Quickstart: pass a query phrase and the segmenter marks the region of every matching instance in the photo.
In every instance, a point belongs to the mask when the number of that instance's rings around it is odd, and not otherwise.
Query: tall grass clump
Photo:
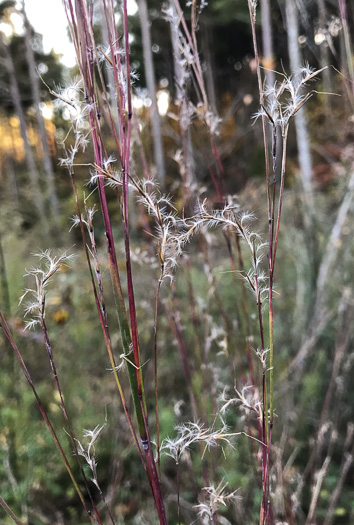
[[[71,126],[60,162],[70,177],[75,205],[71,221],[81,239],[90,291],[100,331],[100,345],[107,353],[110,376],[118,393],[123,416],[116,427],[96,422],[83,430],[84,440],[76,434],[79,421],[65,394],[65,383],[57,359],[61,342],[52,338],[46,315],[48,291],[54,284],[58,273],[81,263],[67,251],[55,255],[50,249],[35,255],[39,264],[25,273],[29,284],[21,300],[25,306],[26,329],[39,329],[45,347],[67,436],[61,438],[5,318],[1,313],[1,327],[20,364],[65,467],[88,520],[96,524],[129,522],[114,505],[121,486],[112,482],[113,489],[102,482],[97,453],[101,438],[109,427],[115,457],[129,458],[129,485],[138,508],[131,510],[131,523],[256,523],[268,525],[290,518],[294,522],[303,485],[299,481],[295,490],[290,466],[281,463],[287,437],[276,418],[278,409],[277,382],[281,383],[281,349],[277,339],[277,295],[280,291],[282,236],[287,234],[282,227],[286,190],[288,137],[292,120],[316,92],[309,87],[325,68],[315,70],[307,64],[294,74],[276,73],[275,85],[266,85],[260,63],[256,32],[256,3],[248,1],[258,82],[259,106],[252,125],[262,126],[266,196],[257,192],[257,210],[241,197],[227,195],[223,163],[218,144],[221,121],[209,102],[197,41],[198,21],[206,2],[192,2],[188,21],[177,0],[163,7],[163,15],[176,38],[176,96],[170,116],[176,124],[174,160],[180,181],[166,180],[176,198],[164,194],[152,176],[145,149],[147,129],[134,113],[132,101],[135,75],[131,65],[127,0],[123,0],[120,24],[116,24],[115,3],[109,0],[94,3],[83,0],[63,0],[80,76],[66,89],[50,90],[58,105],[69,111]],[[321,414],[321,423],[307,469],[313,486],[306,523],[312,523],[323,479],[328,470],[336,432],[330,435],[326,459],[315,477],[310,468],[319,462],[329,428],[328,419],[330,401],[350,338],[338,339],[332,373]],[[332,317],[323,307],[323,281],[328,281],[330,245],[320,266],[315,314],[323,325]],[[201,152],[214,189],[208,193],[198,182],[198,170],[194,163],[194,130],[203,137]],[[295,372],[318,334],[312,332],[290,365]],[[107,41],[98,43],[94,23],[98,5]],[[351,202],[344,201],[335,233],[342,230]],[[349,299],[343,296],[337,324],[342,328]],[[15,523],[22,523],[2,498],[0,504]],[[343,480],[351,465],[344,459],[338,481]],[[339,497],[334,494],[328,508],[332,516]],[[277,490],[288,482],[288,486],[289,501]],[[144,230],[140,237],[135,224],[137,215]],[[245,472],[238,466],[243,455],[248,461]],[[345,450],[349,451],[352,441],[349,427]],[[219,250],[227,262],[217,266]],[[85,171],[85,185],[76,173]],[[107,88],[107,76],[115,83]],[[74,458],[67,451],[66,437]],[[280,434],[286,437],[273,443]]]

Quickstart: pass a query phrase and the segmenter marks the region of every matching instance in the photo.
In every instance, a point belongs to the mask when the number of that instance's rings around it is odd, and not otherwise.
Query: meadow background
[[[42,35],[35,32],[21,2],[0,2],[0,265],[2,329],[0,340],[0,523],[79,525],[86,523],[139,524],[169,523],[349,525],[354,522],[353,315],[354,70],[353,57],[354,6],[349,0],[261,0],[259,5],[238,0],[216,0],[184,3],[143,0],[129,4],[129,16],[124,17],[121,2],[74,2],[73,9],[85,5],[97,51],[86,42],[86,56],[96,55],[91,71],[86,63],[68,69],[59,54],[43,52]],[[148,449],[155,457],[159,481],[153,497],[129,423],[136,429],[133,396],[142,371],[150,433]],[[277,201],[283,165],[285,177],[273,293],[274,325],[274,363],[269,365],[269,194]],[[50,420],[87,506],[85,511],[25,377],[15,345],[26,364],[44,412]],[[290,87],[310,77],[293,106],[284,164],[281,120],[292,105]],[[135,347],[122,327],[120,296],[124,302],[132,336],[137,326],[141,361],[137,367]],[[116,264],[107,257],[108,215],[117,254]],[[120,397],[107,349],[111,348],[123,392]],[[269,167],[267,184],[262,118],[265,123]],[[274,426],[270,406],[272,372],[274,376]],[[126,74],[131,66],[131,120]],[[96,144],[103,144],[102,165],[98,167]],[[18,304],[25,290],[34,289],[34,302],[27,306],[31,292]],[[129,195],[123,178],[129,168],[131,178]],[[115,287],[115,271],[120,274],[121,296]],[[136,322],[132,318],[132,288],[135,296]],[[82,465],[75,461],[71,433]],[[77,41],[85,42],[77,22]],[[52,370],[54,361],[62,397]],[[57,20],[47,19],[48,32]],[[114,39],[113,19],[120,38]],[[273,161],[278,184],[273,184]],[[264,289],[255,289],[264,277]],[[92,280],[86,258],[92,265]]]

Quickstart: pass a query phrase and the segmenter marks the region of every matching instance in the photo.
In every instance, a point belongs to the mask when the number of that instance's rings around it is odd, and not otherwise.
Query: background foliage
[[[276,413],[270,476],[272,507],[271,523],[349,524],[354,521],[353,450],[353,278],[352,207],[354,162],[352,57],[345,46],[345,22],[336,2],[325,2],[326,27],[320,25],[319,2],[302,2],[298,13],[302,61],[320,69],[324,45],[330,59],[329,81],[335,96],[325,95],[323,74],[315,85],[316,93],[306,107],[312,167],[313,202],[309,213],[299,171],[295,128],[290,130],[284,205],[276,273],[275,304],[276,375],[275,398]],[[23,35],[14,34],[4,43],[15,58],[16,74],[36,162],[49,230],[47,234],[35,208],[18,125],[15,117],[7,69],[0,62],[1,134],[10,144],[0,148],[1,176],[0,243],[1,307],[47,411],[69,458],[73,454],[40,331],[24,331],[23,308],[17,301],[29,283],[24,271],[37,263],[32,254],[48,248],[68,249],[77,257],[53,277],[46,301],[46,320],[74,435],[83,444],[82,430],[104,425],[95,445],[99,483],[118,524],[158,523],[152,498],[119,401],[98,320],[89,275],[78,229],[72,229],[71,216],[77,212],[68,174],[58,161],[74,141],[67,109],[59,108],[47,86],[57,93],[68,77],[74,79],[79,70],[65,71],[57,56],[42,53],[40,35],[31,34],[37,64],[45,83],[40,82],[42,101],[55,104],[52,119],[46,123],[61,215],[53,214],[29,81]],[[259,345],[257,307],[249,289],[244,300],[239,258],[236,272],[232,271],[227,243],[221,231],[212,229],[188,243],[176,269],[174,283],[163,282],[158,309],[158,333],[160,440],[177,436],[176,426],[195,420],[214,430],[226,425],[230,432],[257,436],[257,419],[246,405],[253,402],[254,389],[249,386],[245,310],[249,313],[248,343],[252,348],[255,383],[260,386],[263,374],[255,353]],[[197,34],[206,83],[214,89],[214,110],[221,118],[217,142],[224,169],[223,180],[226,196],[238,192],[237,203],[257,216],[255,227],[266,240],[268,223],[262,126],[251,118],[260,107],[247,3],[239,1],[217,0],[200,13]],[[88,521],[13,352],[4,336],[0,340],[0,457],[0,495],[25,524],[81,525]],[[258,522],[262,491],[257,442],[239,434],[222,446],[205,449],[196,442],[181,458],[178,470],[181,523],[252,524]],[[154,415],[154,305],[159,272],[153,219],[131,198],[131,244],[139,333],[148,409]],[[180,216],[191,215],[178,159],[181,143],[170,31],[159,0],[148,1],[157,91],[168,91],[170,107],[161,120],[166,172],[166,187]],[[130,16],[131,62],[138,73],[133,92],[142,101],[135,109],[140,137],[134,135],[131,170],[138,179],[144,175],[140,151],[144,150],[149,173],[155,174],[151,114],[146,83],[139,17]],[[210,151],[207,132],[195,115],[190,126],[196,192],[201,199],[207,196],[213,208],[221,207],[210,175],[218,164]],[[108,312],[117,359],[122,352],[105,248],[103,220],[97,212],[94,225]],[[287,45],[286,2],[271,2],[275,68],[281,72],[290,70]],[[170,524],[178,523],[176,462],[170,456],[161,454],[161,482]],[[123,232],[120,207],[113,188],[107,191],[124,290],[126,295]],[[92,191],[87,186],[93,154],[91,143],[75,157],[75,176],[81,199]],[[209,502],[206,479],[215,490],[227,484],[224,494],[235,494],[227,503],[222,501],[210,521],[199,514],[196,505]],[[354,6],[346,2],[349,36],[354,27]],[[103,125],[108,154],[114,154],[114,143],[107,126]],[[127,375],[123,373],[123,386],[129,409],[133,412]],[[185,347],[190,371],[189,381],[180,355]],[[94,26],[98,42],[102,39],[99,15]],[[186,89],[193,104],[197,103],[191,81]],[[2,17],[10,16],[12,7],[3,1]],[[257,36],[262,41],[262,18],[257,16]],[[244,268],[248,269],[252,262],[243,247]],[[100,497],[92,484],[93,497],[101,509]],[[151,415],[152,438],[156,440],[155,419]],[[232,237],[232,251],[238,255],[236,239]],[[13,522],[2,512],[1,523]],[[88,204],[98,203],[95,191]]]

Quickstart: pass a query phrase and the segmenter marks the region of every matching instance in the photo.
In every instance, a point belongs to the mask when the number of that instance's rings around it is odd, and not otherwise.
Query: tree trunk
[[[269,0],[261,0],[260,5],[261,6],[262,32],[263,58],[263,64],[266,74],[267,84],[274,87],[275,81],[275,75],[274,71],[275,67],[274,61],[273,46],[273,36],[271,18],[271,13]]]
[[[316,278],[319,264],[318,243],[316,236],[316,219],[313,195],[312,176],[312,165],[309,144],[307,121],[304,107],[299,110],[295,116],[295,123],[298,152],[299,165],[303,190],[303,209],[306,243],[310,264],[310,269],[307,284],[308,297],[307,302],[310,306],[315,296],[316,284]],[[300,52],[298,44],[298,21],[295,0],[286,0],[286,13],[289,59],[290,57],[290,67],[294,76],[298,75],[301,67],[301,61]],[[313,314],[309,306],[308,315],[309,319]]]
[[[3,172],[6,173],[7,181],[7,186],[9,195],[12,203],[16,205],[16,209],[18,209],[20,203],[18,187],[16,179],[14,167],[13,162],[13,158],[11,154],[5,155],[4,163]]]
[[[352,57],[351,43],[350,32],[348,22],[347,6],[345,0],[338,0],[340,15],[342,26],[341,39],[343,42],[341,46],[341,65],[343,70],[347,72],[350,80],[348,88],[348,93],[352,107],[354,108],[354,67]]]
[[[305,198],[309,204],[312,204],[313,197],[312,192],[312,169],[306,114],[304,108],[301,108],[295,116],[295,124],[298,149],[299,161],[303,187],[305,194]],[[287,24],[288,46],[290,62],[290,67],[293,75],[297,75],[301,67],[301,58],[298,43],[299,32],[298,31],[298,21],[295,0],[286,0],[286,16]]]
[[[169,17],[169,21],[171,33],[172,50],[174,67],[175,95],[177,100],[181,99],[183,94],[184,84],[185,78],[184,80],[183,68],[181,64],[182,57],[179,43],[178,24],[178,17],[175,6],[173,0],[169,0],[169,8],[171,11],[171,17]]]
[[[10,89],[10,95],[18,118],[20,123],[20,128],[25,154],[25,160],[30,180],[34,203],[45,234],[47,237],[49,235],[49,231],[43,195],[40,188],[40,179],[38,171],[36,167],[35,161],[27,135],[27,128],[24,111],[22,106],[19,89],[16,77],[14,63],[9,49],[4,42],[2,34],[0,32],[0,47],[4,57],[4,64],[9,75]]]
[[[1,302],[0,304],[2,313],[6,316],[11,315],[11,308],[9,290],[7,275],[6,271],[5,260],[2,247],[2,237],[0,231],[0,271],[1,293]]]
[[[196,180],[195,173],[194,157],[189,118],[185,118],[184,115],[188,114],[188,106],[187,87],[188,77],[185,73],[182,63],[182,56],[179,38],[179,23],[177,11],[173,0],[169,0],[169,13],[168,20],[170,25],[172,49],[174,66],[174,74],[176,98],[176,103],[179,108],[179,126],[181,139],[182,155],[179,165],[180,172],[184,186],[184,205],[186,210],[191,202],[192,191],[196,190],[193,187]]]
[[[324,40],[320,45],[320,67],[322,68],[326,67],[322,73],[323,75],[323,85],[325,93],[331,93],[332,91],[330,68],[328,67],[330,63],[329,61],[329,57],[327,40]],[[326,24],[329,19],[325,4],[325,0],[317,0],[320,29],[326,34]],[[330,101],[330,96],[325,95],[325,99],[328,110],[329,109]]]
[[[155,78],[152,51],[150,25],[146,0],[137,0],[139,9],[143,46],[144,65],[148,92],[151,102],[151,116],[153,137],[154,155],[158,178],[162,189],[164,189],[165,183],[165,165],[164,160],[162,138],[160,116],[158,112],[156,93]]]
[[[36,72],[36,64],[32,44],[32,37],[33,29],[28,20],[25,10],[23,10],[23,14],[25,29],[25,38],[26,56],[28,67],[34,106],[39,134],[41,140],[43,155],[43,165],[45,171],[52,217],[56,232],[60,232],[59,221],[59,206],[55,184],[55,180],[53,168],[44,120],[40,107],[41,101],[40,93],[39,78]]]
[[[201,29],[201,43],[203,51],[205,65],[206,67],[205,73],[208,101],[211,108],[215,113],[218,110],[216,102],[217,99],[215,89],[215,80],[216,78],[213,58],[211,50],[213,47],[211,25],[208,18],[204,12],[203,23],[199,22]]]

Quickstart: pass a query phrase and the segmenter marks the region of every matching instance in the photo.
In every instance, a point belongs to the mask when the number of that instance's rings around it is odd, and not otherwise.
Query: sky
[[[50,52],[52,48],[58,54],[62,54],[62,61],[67,67],[71,67],[75,65],[75,59],[73,46],[68,38],[66,17],[62,2],[62,0],[26,0],[25,5],[28,17],[35,30],[39,33],[43,35],[43,42],[44,52]],[[128,0],[128,14],[135,14],[137,10],[137,6],[134,0]]]
[[[48,53],[54,48],[55,53],[62,54],[62,61],[67,67],[71,67],[75,65],[75,59],[73,45],[70,43],[67,32],[67,22],[65,12],[62,4],[62,0],[26,0],[25,4],[28,18],[36,31],[43,35],[43,42],[44,52]]]
[[[73,67],[76,63],[74,48],[68,36],[66,14],[61,0],[25,0],[25,8],[29,19],[36,32],[42,35],[43,39],[43,49],[45,53],[49,53],[53,49],[56,54],[61,55],[60,61],[68,68]],[[160,90],[157,94],[157,98],[158,108],[161,115],[165,115],[168,109],[169,101],[168,91],[164,90]],[[21,35],[23,27],[22,19],[20,15],[14,13],[11,18],[13,24],[17,33]],[[136,14],[138,8],[135,0],[127,0],[128,14],[132,15]],[[140,99],[136,95],[133,102],[135,107],[138,108],[151,102],[150,98]],[[12,31],[9,25],[2,23],[0,26],[0,30],[6,34],[10,35]]]

